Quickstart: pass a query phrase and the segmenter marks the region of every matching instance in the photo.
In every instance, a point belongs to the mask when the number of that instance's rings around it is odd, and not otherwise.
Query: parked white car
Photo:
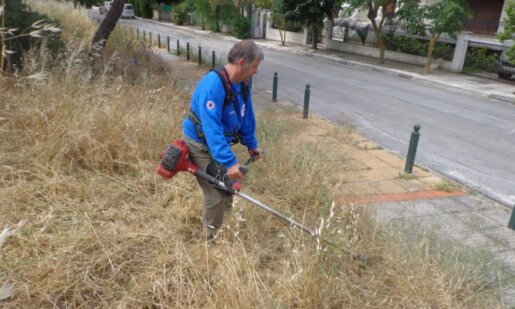
[[[124,4],[123,10],[122,11],[121,18],[126,18],[135,19],[135,12],[132,4]]]
[[[102,15],[108,14],[106,13],[110,10],[112,2],[110,1],[106,1],[101,7],[100,5],[99,12]]]

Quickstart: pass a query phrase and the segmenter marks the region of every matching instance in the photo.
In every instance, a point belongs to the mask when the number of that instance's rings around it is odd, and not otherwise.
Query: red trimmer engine
[[[197,167],[189,160],[188,152],[189,153],[188,149],[183,140],[174,140],[170,145],[167,145],[164,151],[160,154],[161,164],[157,167],[156,172],[163,177],[169,179],[175,176],[179,172],[186,171],[196,175],[197,171]]]
[[[189,159],[189,151],[183,140],[179,139],[174,141],[169,145],[167,145],[164,151],[160,155],[161,162],[156,171],[158,174],[167,179],[174,177],[179,172],[189,172],[208,181],[222,190],[233,194],[237,191],[241,191],[241,183],[236,180],[232,180],[224,174],[220,175],[211,175],[198,169]]]

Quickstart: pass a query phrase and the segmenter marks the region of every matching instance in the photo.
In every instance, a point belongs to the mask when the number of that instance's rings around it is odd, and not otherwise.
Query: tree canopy
[[[510,2],[507,7],[506,11],[507,17],[505,20],[504,30],[499,36],[500,41],[510,40],[515,40],[515,2]],[[506,55],[510,61],[515,62],[515,43],[512,47],[507,50]]]
[[[280,10],[288,22],[299,22],[312,29],[312,47],[316,49],[317,47],[317,35],[318,31],[323,25],[324,18],[327,17],[332,20],[332,15],[336,5],[340,5],[342,1],[340,0],[282,0],[280,6]]]
[[[417,34],[425,34],[429,32],[430,38],[426,65],[424,71],[427,75],[429,71],[432,54],[436,40],[441,34],[445,33],[451,36],[455,36],[462,29],[464,20],[473,16],[466,0],[444,0],[429,6],[420,6],[420,0],[403,0],[401,7],[397,13],[398,17],[404,22],[404,28],[408,33]]]
[[[382,32],[382,28],[386,18],[392,18],[398,1],[396,0],[348,0],[352,10],[361,9],[367,10],[367,17],[371,22],[374,33],[377,39],[377,43],[380,53],[380,63],[384,65],[384,60],[385,46]],[[376,20],[379,15],[380,15],[379,24]]]

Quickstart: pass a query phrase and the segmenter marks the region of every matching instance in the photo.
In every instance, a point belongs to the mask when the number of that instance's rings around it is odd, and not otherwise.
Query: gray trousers
[[[203,223],[209,233],[216,234],[216,231],[222,226],[226,205],[228,206],[232,204],[233,196],[222,193],[222,192],[207,181],[201,178],[197,177],[197,181],[204,194],[204,204]],[[207,166],[213,161],[206,144],[199,143],[184,135],[182,137],[189,150],[190,159],[195,166],[202,171],[206,171]]]

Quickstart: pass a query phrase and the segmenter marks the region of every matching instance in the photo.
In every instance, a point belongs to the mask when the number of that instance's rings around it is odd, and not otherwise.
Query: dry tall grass
[[[45,75],[35,74],[45,60],[44,52],[33,52],[26,60],[35,65],[30,72],[16,78],[1,76],[0,131],[0,229],[9,228],[0,238],[0,293],[2,305],[21,308],[77,307],[88,308],[165,308],[184,307],[271,308],[275,307],[324,308],[402,307],[413,308],[498,308],[493,287],[485,284],[485,274],[474,265],[461,263],[460,252],[442,251],[424,234],[408,243],[402,233],[394,234],[377,224],[366,211],[356,206],[332,205],[332,190],[324,177],[331,169],[322,151],[314,144],[307,146],[295,142],[295,137],[305,129],[306,123],[298,119],[265,113],[259,115],[260,136],[268,158],[254,165],[246,183],[245,192],[313,227],[320,226],[323,241],[319,243],[297,230],[293,230],[261,210],[240,202],[228,217],[219,244],[210,247],[200,240],[202,197],[192,177],[183,173],[166,182],[154,173],[158,153],[169,140],[180,136],[180,125],[188,107],[188,98],[174,86],[174,72],[135,42],[115,47],[125,52],[106,55],[103,74],[94,78],[88,73],[87,52],[78,40],[68,40],[66,55],[45,68]],[[366,262],[358,261],[345,250],[368,256]]]

